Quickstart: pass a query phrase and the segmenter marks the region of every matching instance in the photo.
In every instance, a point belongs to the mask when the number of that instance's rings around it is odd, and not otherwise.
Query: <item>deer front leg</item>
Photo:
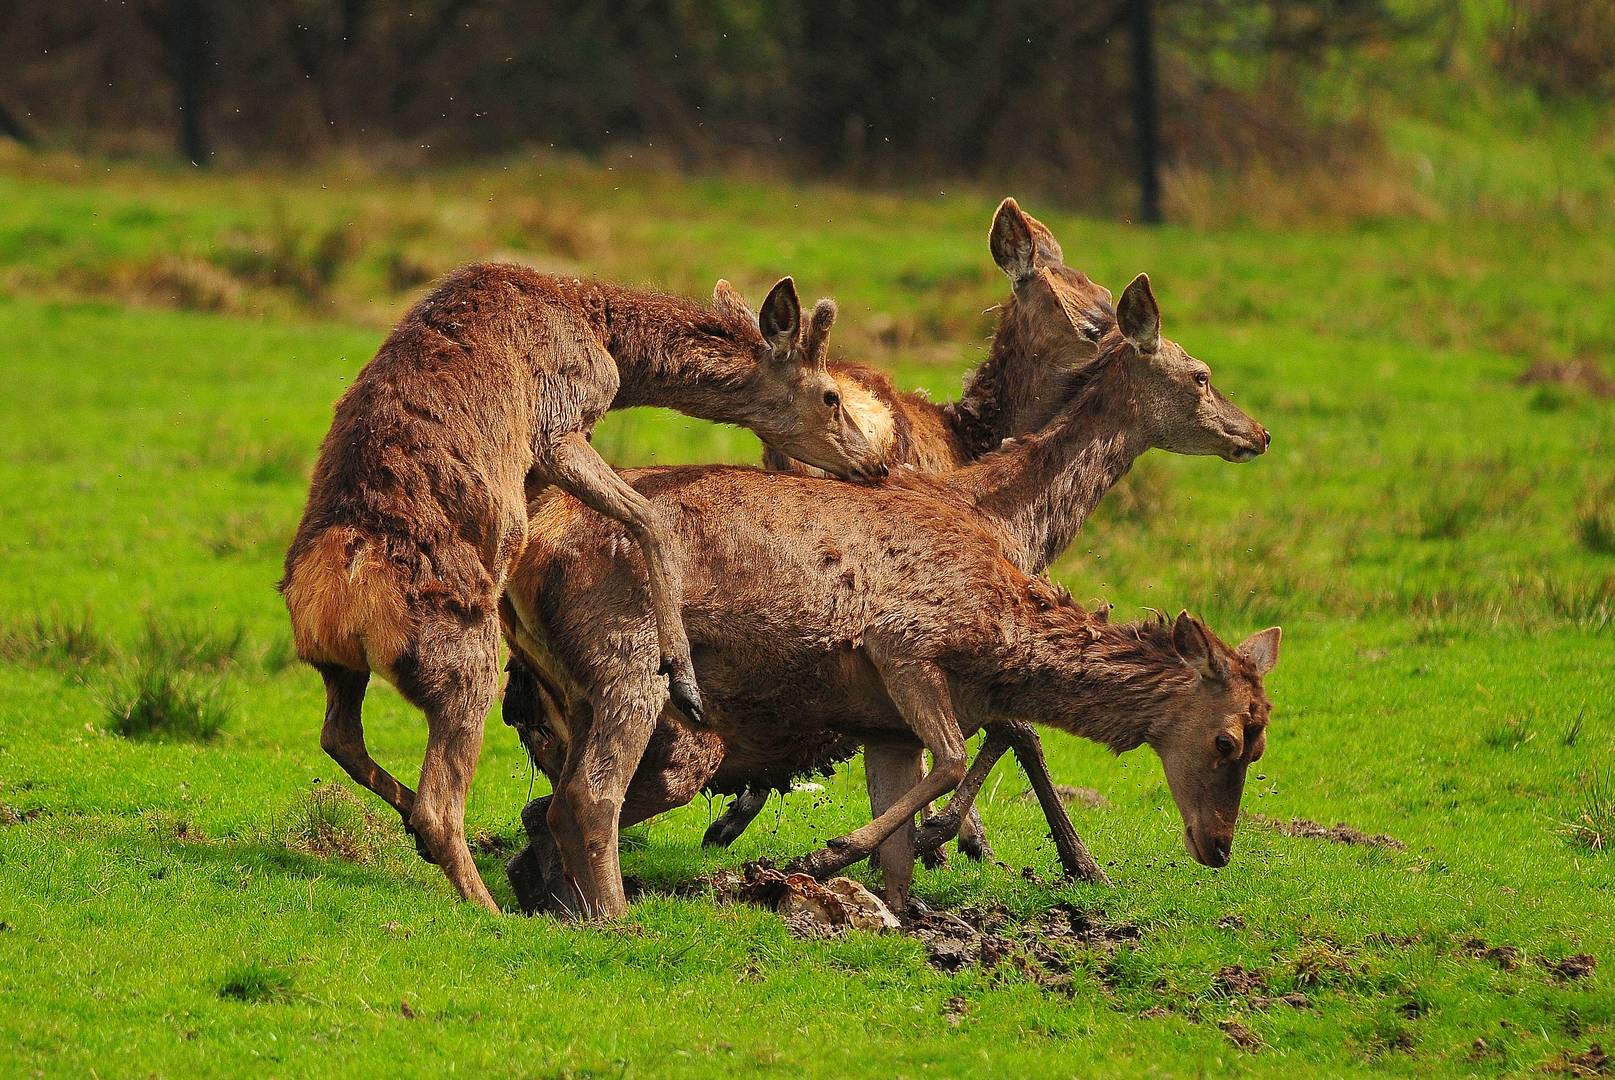
[[[682,581],[659,535],[650,502],[624,480],[594,450],[583,433],[573,431],[559,438],[541,457],[541,466],[554,482],[594,510],[625,524],[641,548],[647,569],[651,610],[655,619],[661,658],[660,673],[668,675],[670,699],[695,723],[702,723],[703,709],[682,617]]]
[[[1002,727],[1020,765],[1030,782],[1045,816],[1065,874],[1069,877],[1094,884],[1109,885],[1110,881],[1094,859],[1077,833],[1050,776],[1037,732],[1028,723],[1012,722]]]
[[[872,648],[869,653],[882,677],[886,691],[911,731],[933,755],[933,768],[893,802],[887,810],[859,829],[830,841],[826,847],[797,861],[793,866],[816,877],[825,878],[870,855],[878,845],[925,806],[954,788],[964,775],[966,747],[953,710],[947,679],[941,667],[929,661],[887,659]]]

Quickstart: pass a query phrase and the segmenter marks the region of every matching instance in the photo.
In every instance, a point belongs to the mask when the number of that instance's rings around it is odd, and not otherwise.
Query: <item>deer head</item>
[[[1012,281],[1012,298],[1002,305],[993,356],[1003,367],[998,372],[1002,430],[1010,434],[1040,429],[1065,402],[1073,380],[1097,354],[1099,343],[1116,322],[1110,293],[1081,272],[1064,264],[1062,247],[1044,224],[1023,211],[1013,198],[1005,198],[995,213],[988,242],[994,260]]]
[[[805,324],[793,280],[786,276],[773,287],[756,316],[727,281],[719,280],[712,296],[715,308],[727,318],[746,322],[760,333],[763,341],[758,358],[758,372],[750,391],[747,425],[770,447],[790,457],[842,477],[866,480],[887,474],[883,451],[867,436],[844,407],[840,388],[825,365],[828,336],[837,314],[833,300],[820,299]]]
[[[1172,625],[1172,645],[1191,678],[1173,681],[1173,715],[1146,739],[1161,758],[1170,790],[1185,825],[1185,847],[1199,864],[1220,868],[1229,862],[1248,767],[1264,754],[1270,707],[1262,681],[1277,663],[1281,632],[1278,626],[1256,633],[1235,649],[1229,649],[1196,618],[1183,611]]]
[[[1232,462],[1248,461],[1264,453],[1270,444],[1270,433],[1213,388],[1210,369],[1204,362],[1189,355],[1180,345],[1162,336],[1160,311],[1147,275],[1141,273],[1126,288],[1117,307],[1117,320],[1121,343],[1107,342],[1107,346],[1121,348],[1120,370],[1127,381],[1127,395],[1136,402],[1150,445],[1181,454],[1220,456]]]

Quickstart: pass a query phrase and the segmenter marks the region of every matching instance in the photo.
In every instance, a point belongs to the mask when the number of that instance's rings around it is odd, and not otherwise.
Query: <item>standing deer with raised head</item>
[[[696,717],[702,709],[681,618],[679,572],[662,539],[666,516],[611,470],[587,442],[590,430],[608,409],[663,404],[696,416],[751,427],[767,444],[839,474],[866,478],[884,470],[877,453],[843,411],[822,354],[835,309],[823,301],[805,328],[791,279],[780,281],[762,306],[760,326],[681,299],[604,284],[551,277],[513,265],[473,265],[452,273],[407,314],[340,401],[317,463],[307,508],[287,556],[281,588],[291,615],[298,656],[321,672],[328,696],[321,745],[353,778],[397,809],[425,855],[440,866],[461,895],[497,911],[464,842],[464,805],[481,747],[483,721],[498,686],[498,600],[527,540],[527,497],[551,483],[629,531],[650,586],[637,595],[651,613],[658,646],[656,691]],[[411,791],[372,759],[365,747],[360,708],[371,673],[380,673],[428,716],[429,733],[418,791]]]
[[[504,611],[511,648],[533,667],[551,734],[565,749],[560,769],[552,753],[546,763],[557,789],[547,815],[571,877],[588,909],[616,913],[624,904],[616,861],[617,829],[689,800],[721,765],[754,777],[818,765],[827,745],[904,741],[937,757],[934,774],[912,782],[872,826],[843,839],[850,859],[818,857],[814,871],[838,868],[865,854],[962,775],[962,734],[947,722],[962,691],[950,677],[978,679],[1036,632],[1017,597],[1053,594],[1026,571],[1070,540],[1053,523],[1077,529],[1088,508],[1151,446],[1246,461],[1266,450],[1268,433],[1212,390],[1205,366],[1159,335],[1159,311],[1142,274],[1118,304],[1119,325],[1106,333],[1065,410],[1047,429],[949,474],[930,478],[905,471],[879,489],[730,468],[634,471],[625,476],[653,502],[685,511],[672,531],[688,584],[685,613],[711,708],[708,731],[656,723],[661,710],[636,681],[608,680],[602,673],[643,668],[644,626],[621,617],[635,584],[624,568],[607,564],[608,544],[577,505],[556,495],[535,507],[532,547],[513,573]],[[977,724],[1013,719],[990,711],[972,716]]]

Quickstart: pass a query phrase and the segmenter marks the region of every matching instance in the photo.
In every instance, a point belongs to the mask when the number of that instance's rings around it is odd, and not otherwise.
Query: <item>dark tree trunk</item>
[[[1130,0],[1130,35],[1135,84],[1134,89],[1135,136],[1137,143],[1140,201],[1139,220],[1153,225],[1162,221],[1160,198],[1160,155],[1157,77],[1151,0]]]
[[[146,22],[159,41],[164,51],[165,69],[174,86],[179,117],[177,137],[179,154],[199,167],[207,167],[210,157],[203,113],[205,104],[210,56],[205,0],[167,0],[145,9]]]
[[[205,132],[203,113],[205,96],[204,87],[207,78],[208,50],[204,10],[201,0],[173,0],[172,7],[173,40],[171,45],[180,118],[179,151],[196,166],[205,167],[209,162],[209,149]]]

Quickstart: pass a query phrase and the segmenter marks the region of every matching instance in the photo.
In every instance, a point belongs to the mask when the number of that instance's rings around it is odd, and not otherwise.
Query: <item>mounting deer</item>
[[[502,610],[511,647],[531,666],[550,733],[564,749],[547,818],[583,908],[611,915],[624,907],[616,855],[617,828],[686,802],[725,763],[754,777],[814,764],[838,738],[931,749],[937,767],[911,784],[872,823],[807,862],[818,873],[855,862],[961,778],[964,730],[1015,720],[1015,696],[997,697],[999,685],[1018,686],[1032,701],[1036,671],[1071,691],[1057,711],[1025,717],[1070,726],[1069,713],[1093,699],[1075,691],[1107,669],[1085,667],[1080,649],[1061,670],[1038,642],[1046,631],[1062,642],[1078,621],[1104,643],[1114,634],[1026,572],[1070,541],[1049,523],[1082,524],[1064,506],[1091,506],[1149,446],[1244,461],[1266,450],[1268,433],[1211,388],[1207,367],[1159,335],[1159,310],[1142,274],[1120,299],[1117,326],[1105,333],[1064,409],[1047,428],[951,473],[930,477],[904,470],[879,489],[735,468],[641,470],[625,474],[627,481],[680,519],[669,531],[687,585],[685,614],[710,707],[704,729],[657,728],[662,704],[645,692],[647,631],[633,601],[636,580],[611,554],[611,542],[579,504],[551,493],[535,505],[530,548],[513,573]],[[1249,678],[1189,684],[1165,678],[1153,682],[1179,695],[1152,705],[1117,688],[1115,699],[1144,717],[1165,717],[1196,695],[1215,702],[1204,723],[1222,723],[1257,700]],[[1226,798],[1212,806],[1180,801],[1196,856],[1210,862],[1218,840],[1232,842]],[[1161,728],[1145,738],[1167,757],[1179,736]],[[1175,792],[1193,789],[1180,759],[1167,761]],[[1102,720],[1109,730],[1128,721],[1119,715]],[[1261,665],[1228,667],[1250,676]],[[1062,611],[1050,624],[1037,611]]]
[[[309,502],[286,559],[281,588],[291,615],[298,656],[322,673],[328,698],[321,745],[352,778],[396,808],[425,856],[439,865],[462,896],[498,910],[475,868],[463,832],[464,803],[480,751],[485,714],[498,688],[498,599],[527,539],[527,500],[551,483],[629,531],[650,587],[637,595],[653,616],[658,648],[656,687],[689,715],[700,716],[701,703],[679,610],[682,584],[663,538],[666,516],[612,471],[587,442],[592,427],[608,409],[655,404],[753,429],[768,445],[841,475],[866,478],[884,471],[877,452],[843,410],[823,355],[835,307],[823,300],[804,328],[792,279],[779,281],[762,306],[760,326],[691,302],[607,284],[549,277],[518,266],[478,264],[453,272],[408,313],[341,399],[315,468]],[[364,742],[360,709],[371,672],[379,673],[427,715],[429,733],[417,794],[371,759]],[[717,295],[726,302],[732,290],[720,281]]]

